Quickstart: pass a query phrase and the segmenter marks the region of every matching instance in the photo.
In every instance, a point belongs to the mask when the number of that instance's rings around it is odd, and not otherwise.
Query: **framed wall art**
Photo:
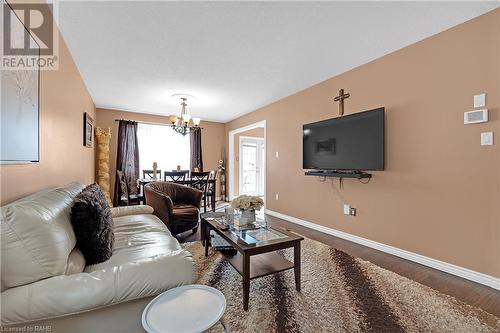
[[[87,112],[84,112],[83,131],[83,145],[89,148],[93,146],[93,138],[94,126],[94,122],[93,118],[89,116]]]
[[[1,85],[0,138],[0,164],[18,164],[39,162],[40,158],[40,137],[39,133],[40,129],[40,69],[19,66],[1,70]],[[32,50],[34,47],[35,54],[29,53],[23,54],[27,50],[19,49],[19,56],[28,55],[40,58],[40,48],[36,41],[24,26],[17,16],[12,13],[9,28],[10,37],[13,43],[29,40]],[[4,11],[8,8],[12,11],[10,7],[4,7]]]

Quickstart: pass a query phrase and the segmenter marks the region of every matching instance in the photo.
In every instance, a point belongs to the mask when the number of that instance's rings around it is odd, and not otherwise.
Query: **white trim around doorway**
[[[228,151],[228,163],[229,175],[228,179],[229,183],[229,190],[228,194],[229,200],[233,200],[235,198],[234,191],[234,154],[235,142],[234,138],[235,134],[236,134],[257,128],[264,128],[264,156],[265,154],[264,163],[264,202],[266,197],[266,185],[267,145],[267,141],[266,137],[267,135],[266,120],[262,120],[249,125],[232,130],[228,132],[228,140],[229,144]]]

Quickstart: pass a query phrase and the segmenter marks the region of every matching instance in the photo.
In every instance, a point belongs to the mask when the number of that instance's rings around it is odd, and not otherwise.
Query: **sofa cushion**
[[[76,246],[84,255],[87,265],[99,263],[103,262],[110,258],[112,254],[114,237],[113,232],[113,222],[111,210],[103,193],[98,184],[90,184],[75,198],[71,211],[71,221],[76,237],[77,242]]]
[[[172,216],[175,221],[175,223],[184,225],[185,224],[196,224],[199,218],[199,211],[195,206],[187,205],[175,205],[173,209],[173,211]]]
[[[173,287],[193,283],[195,277],[193,260],[190,253],[182,249],[179,243],[170,233],[162,221],[152,214],[122,216],[114,219],[115,244],[112,257],[103,263],[87,266],[83,273],[57,276],[27,285],[9,289],[2,293],[2,324],[11,324],[72,314],[158,294]]]
[[[111,210],[113,219],[114,218],[122,216],[140,214],[153,214],[153,210],[154,211],[152,207],[147,205],[134,205],[132,206],[122,206],[112,207]]]
[[[76,241],[70,221],[70,210],[74,198],[82,189],[84,185],[73,183],[63,187],[40,191],[27,197],[18,200],[1,208],[1,271],[2,289],[11,288],[65,273],[69,254],[74,248]]]
[[[132,262],[140,261],[153,256],[159,256],[182,250],[177,240],[173,237],[168,229],[157,217],[151,214],[140,214],[138,215],[130,215],[114,218],[115,243],[114,247],[113,256],[107,261],[100,264],[86,266],[85,272],[92,272],[111,267],[115,267]]]

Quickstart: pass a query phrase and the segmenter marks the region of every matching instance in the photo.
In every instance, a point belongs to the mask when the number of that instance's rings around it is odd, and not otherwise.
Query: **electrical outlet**
[[[279,199],[279,195],[277,192],[275,195],[275,200],[278,201]]]
[[[350,215],[350,211],[351,211],[350,205],[346,204],[344,204],[343,209],[344,216],[345,215]]]
[[[278,158],[279,158],[279,153],[277,150],[275,153],[275,157]]]
[[[352,216],[356,216],[356,208],[352,207],[350,209],[350,215]]]

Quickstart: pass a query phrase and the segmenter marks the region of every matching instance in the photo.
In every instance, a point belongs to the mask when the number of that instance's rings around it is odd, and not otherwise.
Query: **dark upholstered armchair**
[[[194,234],[197,230],[202,196],[203,192],[186,186],[169,182],[152,182],[144,186],[144,192],[147,204],[154,208],[154,214],[164,222],[173,235],[186,231],[192,230]]]

